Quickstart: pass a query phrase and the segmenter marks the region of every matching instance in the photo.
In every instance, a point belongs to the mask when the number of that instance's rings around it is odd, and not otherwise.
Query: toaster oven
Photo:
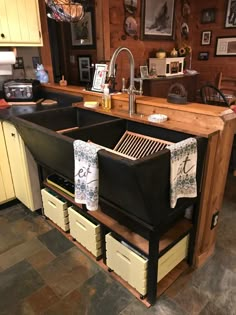
[[[35,101],[39,99],[39,95],[40,81],[31,79],[19,79],[15,80],[8,80],[3,83],[3,89],[4,97],[6,101],[23,102]]]

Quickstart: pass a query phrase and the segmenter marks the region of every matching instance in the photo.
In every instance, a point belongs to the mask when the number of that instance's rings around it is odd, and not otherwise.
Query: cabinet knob
[[[15,137],[15,134],[13,133],[10,134],[12,135],[10,136]]]
[[[5,36],[2,32],[1,34],[1,38],[5,38]]]

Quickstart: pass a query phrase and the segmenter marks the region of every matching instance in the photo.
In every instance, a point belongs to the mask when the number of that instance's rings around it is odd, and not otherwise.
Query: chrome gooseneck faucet
[[[124,47],[118,47],[114,52],[110,61],[110,63],[108,73],[108,77],[110,78],[114,78],[115,76],[115,66],[116,60],[121,51],[126,51],[124,52],[128,53],[130,66],[130,85],[127,91],[129,96],[129,114],[134,114],[135,112],[135,95],[134,76],[134,69],[135,67],[134,62],[134,58],[132,53],[128,48]]]

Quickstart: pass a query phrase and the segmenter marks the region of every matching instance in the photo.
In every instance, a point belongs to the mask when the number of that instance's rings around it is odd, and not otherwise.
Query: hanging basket
[[[46,3],[51,12],[47,14],[49,17],[59,22],[68,22],[70,23],[77,22],[83,18],[84,16],[84,8],[82,4],[76,1],[68,0],[45,0]]]

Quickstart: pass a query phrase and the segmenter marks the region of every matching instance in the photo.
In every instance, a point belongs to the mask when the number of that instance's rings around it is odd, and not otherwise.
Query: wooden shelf
[[[120,224],[114,219],[106,214],[99,209],[95,211],[86,211],[90,216],[98,221],[114,232],[121,236],[136,247],[140,249],[141,251],[147,255],[149,254],[149,244],[148,240],[124,226]],[[192,223],[188,220],[184,218],[180,220],[161,237],[159,244],[159,254],[182,236],[186,234],[190,231],[192,227]],[[44,185],[59,194],[67,200],[72,204],[82,209],[82,205],[75,202],[73,198],[61,190],[48,183],[45,180]]]
[[[100,209],[96,211],[88,211],[89,214],[100,222],[106,226],[111,230],[120,235],[129,242],[134,245],[146,254],[148,255],[149,251],[149,241],[138,234],[133,232],[129,229],[121,225],[115,220],[101,211]],[[190,221],[186,219],[181,219],[170,229],[161,237],[159,244],[159,254],[164,250],[183,235],[185,235],[193,227]]]

